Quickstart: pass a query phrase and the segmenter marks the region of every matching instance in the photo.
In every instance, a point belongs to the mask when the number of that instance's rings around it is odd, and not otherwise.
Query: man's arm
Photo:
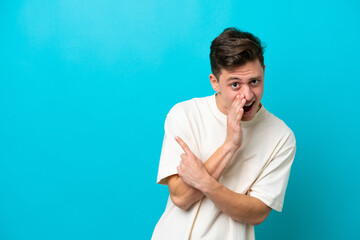
[[[186,210],[205,195],[201,191],[186,184],[178,174],[174,174],[168,178],[168,184],[170,196],[174,204],[184,210]],[[214,154],[203,164],[209,174],[215,179],[218,180],[220,177],[236,151],[236,148],[226,144],[224,144],[219,148],[218,148]],[[193,162],[195,157],[191,152],[187,145],[180,138],[176,138],[176,140],[182,147],[186,149],[186,154]],[[186,156],[182,155],[182,159]]]
[[[236,221],[255,225],[259,224],[265,220],[269,214],[271,210],[267,205],[257,198],[235,192],[227,188],[210,175],[200,160],[196,158],[190,159],[186,159],[184,164],[178,167],[179,175],[184,182],[186,184],[190,187],[194,188],[199,192],[206,195],[215,205],[216,207]],[[187,145],[183,142],[180,143],[186,153],[190,150]]]
[[[204,193],[215,205],[219,209],[224,213],[229,216],[236,221],[247,223],[253,225],[257,225],[263,222],[268,216],[271,210],[271,208],[265,204],[260,200],[251,196],[246,195],[237,193],[232,191],[221,184],[214,179],[209,177],[201,187],[199,187],[200,191]]]
[[[215,153],[203,164],[206,170],[214,179],[218,180],[231,160],[237,149],[241,146],[242,136],[240,123],[243,113],[243,107],[246,101],[243,95],[239,95],[233,102],[227,118],[227,137],[224,144],[215,151]],[[196,202],[201,199],[204,194],[199,190],[188,185],[183,180],[178,174],[168,177],[168,184],[170,196],[174,204],[182,209],[186,210]],[[181,155],[182,162],[179,167],[186,167],[185,163],[193,163],[201,161],[194,156],[187,145],[181,138],[177,137],[176,140],[183,149],[185,153]]]

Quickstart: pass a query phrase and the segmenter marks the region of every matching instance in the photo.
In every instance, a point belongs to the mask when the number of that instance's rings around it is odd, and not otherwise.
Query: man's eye
[[[258,84],[259,82],[259,80],[253,80],[250,82],[254,85]]]
[[[238,87],[238,83],[233,83],[232,86],[233,87],[235,88]]]

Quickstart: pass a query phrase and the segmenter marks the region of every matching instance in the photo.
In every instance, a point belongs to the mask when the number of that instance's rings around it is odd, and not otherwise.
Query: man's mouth
[[[249,112],[252,108],[255,102],[254,100],[252,103],[248,104],[243,107],[245,113]]]

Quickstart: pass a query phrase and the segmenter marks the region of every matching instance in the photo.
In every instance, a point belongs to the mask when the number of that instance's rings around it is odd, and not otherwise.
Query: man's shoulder
[[[266,110],[266,121],[265,126],[267,126],[269,130],[277,134],[278,135],[279,134],[285,137],[288,137],[293,138],[294,142],[295,140],[295,136],[293,132],[289,126],[281,119],[270,112]]]
[[[192,115],[200,114],[205,111],[209,108],[210,101],[213,96],[208,96],[204,97],[198,97],[183,101],[176,104],[171,108],[167,116],[172,115],[176,115],[174,116],[180,115],[184,115],[184,114],[189,116]]]

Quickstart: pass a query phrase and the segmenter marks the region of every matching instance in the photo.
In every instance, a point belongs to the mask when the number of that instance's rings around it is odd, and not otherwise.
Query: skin
[[[228,114],[233,102],[237,95],[243,94],[246,101],[246,105],[251,103],[255,101],[253,111],[249,114],[243,114],[242,121],[248,121],[254,118],[256,113],[260,107],[260,102],[262,98],[264,89],[264,69],[258,60],[254,60],[256,61],[248,62],[242,66],[229,69],[228,70],[222,69],[219,79],[216,78],[214,74],[210,74],[210,81],[213,88],[217,93],[216,98],[217,106],[220,111],[226,115]]]
[[[168,184],[170,196],[175,205],[185,210],[189,208],[204,196],[208,197],[215,205],[220,210],[235,220],[241,222],[256,225],[264,221],[272,209],[258,199],[250,196],[237,193],[227,188],[218,182],[219,179],[236,152],[241,147],[242,141],[241,121],[248,121],[252,119],[261,106],[260,103],[263,93],[264,69],[257,59],[244,65],[232,68],[227,70],[222,69],[219,82],[214,75],[210,73],[210,81],[215,91],[217,91],[216,98],[217,107],[222,112],[227,115],[227,136],[225,141],[214,153],[208,160],[204,163],[193,154],[185,142],[179,137],[174,138],[185,152],[181,155],[181,162],[177,169],[179,173],[168,178]],[[255,101],[252,111],[248,114],[244,114],[244,105],[252,102]]]

